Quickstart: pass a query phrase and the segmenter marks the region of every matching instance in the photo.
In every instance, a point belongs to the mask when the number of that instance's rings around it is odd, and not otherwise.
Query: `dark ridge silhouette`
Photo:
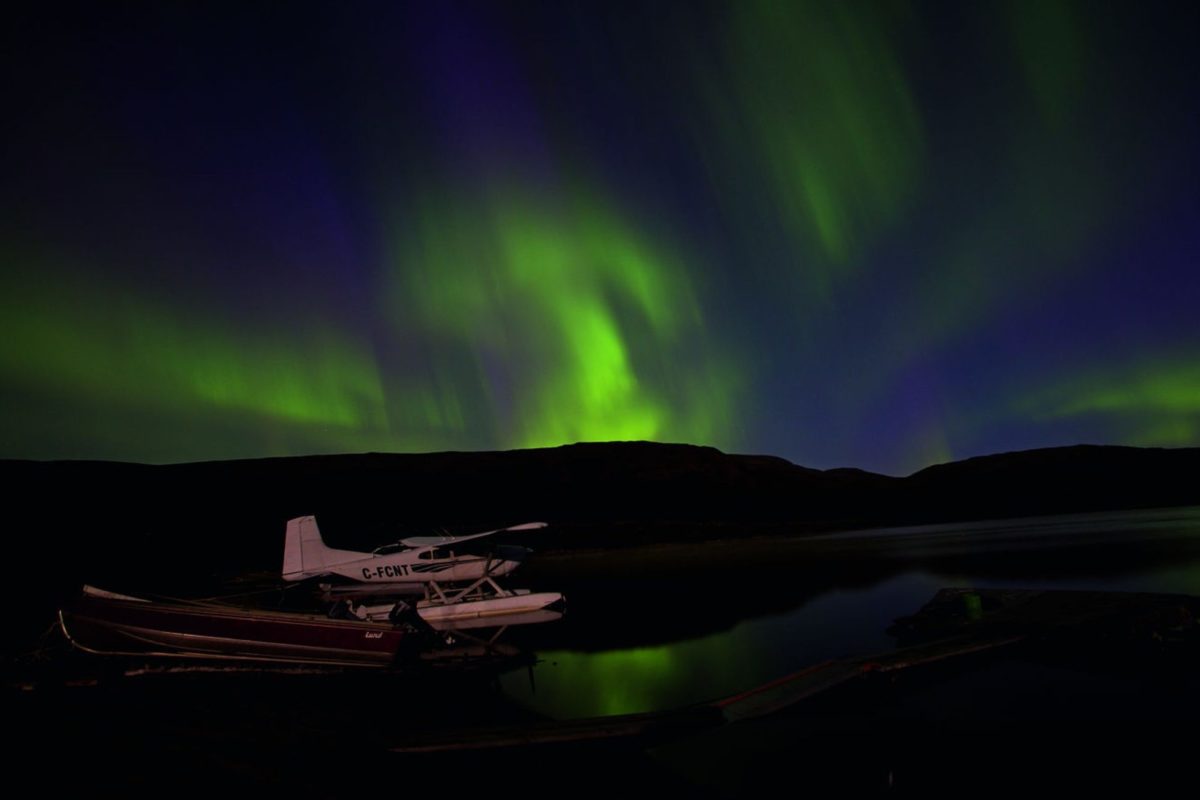
[[[1041,515],[1080,511],[1097,511],[1194,504],[1200,497],[1200,448],[1173,449],[1081,445],[984,456],[926,468],[903,480],[905,514],[926,521]]]
[[[623,441],[504,452],[337,455],[160,465],[83,461],[0,461],[0,479],[7,490],[10,555],[32,566],[18,570],[31,584],[58,583],[73,587],[100,574],[179,587],[218,572],[278,569],[286,519],[313,513],[333,546],[366,549],[410,535],[486,528],[533,520],[551,522],[550,530],[528,535],[527,543],[541,550],[620,546],[776,534],[801,534],[859,527],[1200,504],[1200,450],[1080,446],[993,455],[931,467],[902,479],[852,469],[814,470],[768,455],[728,455],[712,447]]]

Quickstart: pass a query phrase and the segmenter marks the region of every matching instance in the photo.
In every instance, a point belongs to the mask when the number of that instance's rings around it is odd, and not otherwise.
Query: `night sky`
[[[508,449],[593,440],[651,439],[778,455],[812,467],[856,466],[896,474],[968,455],[1076,443],[1179,446],[1200,444],[1200,98],[1195,4],[760,2],[437,2],[290,4],[98,4],[90,13],[50,7],[31,17],[6,13],[0,255],[0,457],[113,459],[160,462],[340,452]]]

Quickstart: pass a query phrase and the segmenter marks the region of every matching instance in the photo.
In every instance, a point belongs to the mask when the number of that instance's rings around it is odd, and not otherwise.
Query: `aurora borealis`
[[[1194,51],[1197,11],[1176,4],[747,2],[290,4],[276,11],[244,5],[108,5],[70,16],[50,9],[12,18],[3,36],[7,106],[0,243],[0,458],[105,458],[159,462],[337,452],[508,449],[592,440],[655,439],[774,454],[811,467],[855,466],[896,474],[981,453],[1074,443],[1200,445],[1200,100]]]

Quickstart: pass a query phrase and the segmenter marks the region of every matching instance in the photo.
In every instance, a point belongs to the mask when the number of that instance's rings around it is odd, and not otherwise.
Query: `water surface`
[[[805,539],[734,542],[546,560],[537,574],[539,581],[556,581],[569,594],[569,613],[561,628],[538,631],[532,642],[541,661],[530,672],[513,672],[501,678],[504,693],[541,714],[560,719],[666,709],[730,695],[824,660],[880,652],[895,647],[886,630],[895,618],[913,613],[945,586],[1105,590],[1200,594],[1200,507],[855,531]]]

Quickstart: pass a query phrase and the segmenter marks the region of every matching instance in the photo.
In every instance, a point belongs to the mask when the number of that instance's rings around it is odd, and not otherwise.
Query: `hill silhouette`
[[[85,461],[0,461],[0,478],[7,489],[11,546],[29,581],[66,581],[75,587],[88,573],[158,575],[170,583],[221,570],[278,568],[286,519],[314,513],[330,545],[364,549],[430,530],[465,531],[534,520],[551,522],[549,531],[528,535],[536,548],[620,547],[647,543],[776,534],[801,534],[862,527],[1195,504],[1200,503],[1200,450],[1078,446],[999,454],[930,467],[903,479],[851,469],[814,470],[771,456],[726,454],[712,447],[644,442],[613,442],[514,451],[333,455],[162,465]]]

